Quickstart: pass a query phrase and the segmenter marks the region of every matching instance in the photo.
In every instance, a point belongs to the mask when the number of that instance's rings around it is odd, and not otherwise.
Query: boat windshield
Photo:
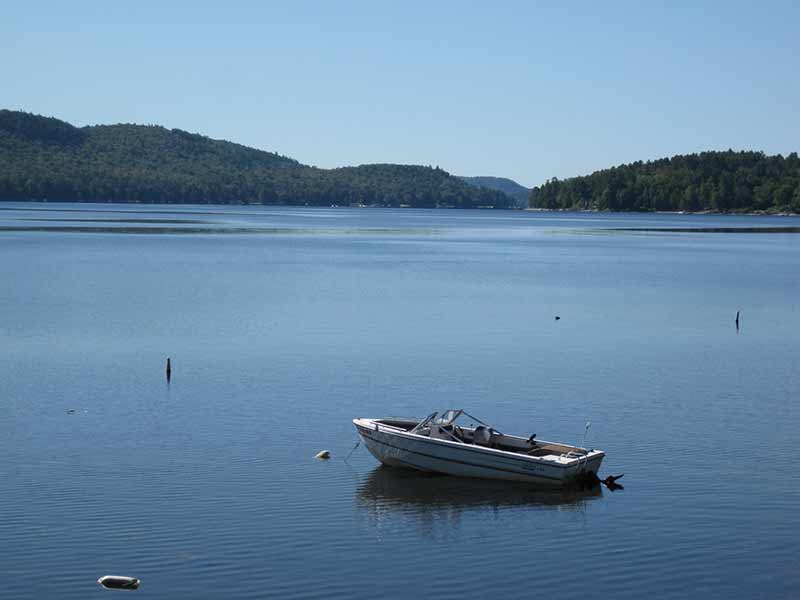
[[[446,426],[452,424],[464,411],[460,409],[457,410],[453,409],[449,409],[444,412],[436,421],[437,425]]]
[[[430,427],[432,423],[439,427],[446,428],[452,425],[462,414],[467,414],[461,409],[450,409],[445,411],[438,417],[438,412],[434,412],[418,423],[409,433],[415,433],[420,432]]]
[[[414,427],[409,433],[415,433],[420,430],[424,428],[437,416],[438,412],[434,412],[429,415]]]

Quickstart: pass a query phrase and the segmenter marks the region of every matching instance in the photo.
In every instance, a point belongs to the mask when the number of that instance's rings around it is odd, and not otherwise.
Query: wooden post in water
[[[166,378],[168,383],[170,382],[171,378],[171,362],[169,357],[167,358],[166,367]]]

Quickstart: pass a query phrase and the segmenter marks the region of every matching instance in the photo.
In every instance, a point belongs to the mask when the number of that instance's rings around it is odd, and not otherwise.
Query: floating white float
[[[100,585],[108,589],[134,590],[139,588],[140,580],[137,578],[125,576],[107,575],[99,578],[97,581]]]

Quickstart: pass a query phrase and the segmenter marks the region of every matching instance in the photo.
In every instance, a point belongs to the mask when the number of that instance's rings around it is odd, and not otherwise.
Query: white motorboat
[[[360,418],[352,420],[369,452],[383,464],[465,477],[510,480],[557,486],[568,484],[586,475],[596,475],[605,454],[603,451],[564,444],[537,440],[535,434],[527,438],[502,433],[462,410],[447,410],[440,416],[436,412],[422,420],[401,418]],[[474,423],[469,426],[460,426],[456,422],[461,416],[470,418]]]

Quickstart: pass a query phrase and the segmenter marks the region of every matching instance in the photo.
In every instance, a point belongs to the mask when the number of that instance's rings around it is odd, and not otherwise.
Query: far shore
[[[746,212],[732,211],[722,212],[709,210],[697,211],[615,211],[592,209],[562,209],[532,208],[528,207],[521,210],[533,212],[555,212],[601,213],[650,214],[677,215],[704,215],[727,216],[767,216],[798,217],[800,214],[787,212],[754,211]]]
[[[448,206],[426,207],[415,207],[404,204],[398,206],[362,204],[352,203],[348,205],[272,204],[253,202],[203,202],[199,203],[183,202],[144,202],[139,200],[127,201],[77,200],[23,199],[6,199],[0,199],[0,204],[4,203],[35,204],[47,204],[55,206],[62,204],[91,204],[106,205],[111,204],[145,206],[151,205],[157,206],[254,206],[300,208],[414,208],[422,210],[453,210],[457,208]],[[629,214],[698,215],[735,216],[764,216],[799,217],[800,213],[795,213],[780,211],[772,212],[768,210],[743,212],[735,211],[722,212],[709,210],[695,211],[616,211],[592,209],[552,209],[535,207],[499,208],[488,206],[477,206],[470,208],[462,208],[457,210],[505,210],[552,213]]]

